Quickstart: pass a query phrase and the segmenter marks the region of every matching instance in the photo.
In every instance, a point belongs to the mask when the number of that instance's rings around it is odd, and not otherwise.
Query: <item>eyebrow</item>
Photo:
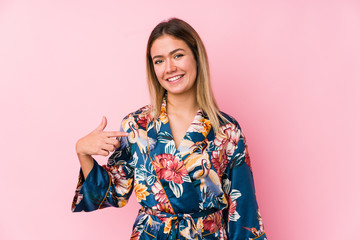
[[[181,48],[176,48],[178,49],[173,50],[168,54],[171,55],[178,51],[182,51],[180,50],[184,51],[185,51],[185,50]],[[159,58],[163,57],[161,56],[163,55],[157,55],[155,56],[151,59]]]

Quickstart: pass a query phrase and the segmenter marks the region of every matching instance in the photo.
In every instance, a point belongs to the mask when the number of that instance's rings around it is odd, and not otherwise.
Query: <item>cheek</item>
[[[192,61],[187,67],[188,70],[193,78],[196,78],[197,74],[197,66],[195,61]]]
[[[161,69],[161,67],[155,66],[154,69],[155,74],[158,80],[161,80],[162,76],[162,72],[163,72]]]

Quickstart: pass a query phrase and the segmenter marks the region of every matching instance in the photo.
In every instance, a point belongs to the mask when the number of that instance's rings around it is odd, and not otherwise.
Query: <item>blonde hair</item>
[[[151,99],[152,109],[154,117],[159,117],[162,101],[166,90],[162,87],[157,79],[154,69],[152,58],[150,52],[153,42],[158,38],[166,34],[184,41],[189,47],[191,49],[197,63],[196,96],[197,102],[202,110],[208,117],[215,133],[217,133],[222,122],[227,122],[220,112],[211,88],[209,67],[207,54],[203,42],[198,34],[189,24],[182,20],[176,18],[172,18],[158,24],[151,33],[148,40],[146,54],[146,60],[147,80]]]

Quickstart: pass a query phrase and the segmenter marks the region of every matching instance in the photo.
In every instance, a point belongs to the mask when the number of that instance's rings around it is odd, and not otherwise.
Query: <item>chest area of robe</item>
[[[227,137],[215,136],[208,119],[199,111],[187,131],[178,148],[176,148],[167,117],[162,115],[157,119],[152,121],[148,121],[148,116],[144,114],[139,114],[134,116],[130,116],[124,123],[124,129],[131,134],[128,137],[130,149],[132,156],[132,164],[135,170],[134,190],[138,201],[143,207],[155,210],[174,214],[181,213],[192,213],[211,208],[222,209],[226,207],[227,203],[222,186],[222,174],[227,166],[229,159],[229,143],[232,143]]]

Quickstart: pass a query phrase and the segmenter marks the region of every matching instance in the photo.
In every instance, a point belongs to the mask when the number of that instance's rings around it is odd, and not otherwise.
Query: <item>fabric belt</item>
[[[214,208],[208,209],[193,213],[183,213],[173,214],[159,211],[155,211],[151,209],[145,208],[141,208],[140,212],[158,217],[164,224],[163,233],[161,237],[156,239],[166,240],[170,240],[175,239],[180,235],[186,239],[195,239],[199,240],[202,239],[202,229],[197,227],[194,219],[201,217],[205,217],[220,210]]]

